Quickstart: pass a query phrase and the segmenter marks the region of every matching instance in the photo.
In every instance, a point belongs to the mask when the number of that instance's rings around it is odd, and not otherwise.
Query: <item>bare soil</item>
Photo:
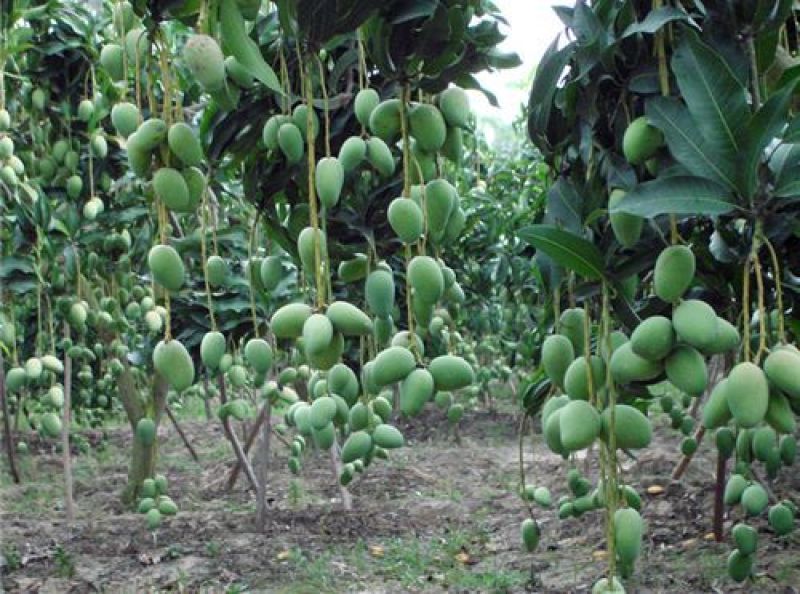
[[[6,591],[31,593],[114,592],[501,592],[585,593],[604,571],[603,516],[598,510],[577,519],[558,520],[555,508],[534,510],[543,532],[538,551],[525,554],[520,545],[519,524],[528,511],[516,494],[519,479],[516,429],[519,420],[511,413],[470,412],[464,417],[457,442],[442,413],[435,410],[401,425],[410,447],[390,453],[390,461],[377,461],[351,485],[355,511],[343,512],[327,455],[309,454],[299,478],[287,472],[287,449],[275,439],[270,463],[269,518],[265,532],[254,531],[254,496],[242,477],[231,493],[223,487],[234,458],[217,422],[182,422],[202,461],[194,464],[171,426],[161,426],[161,469],[170,481],[169,492],[180,508],[178,515],[165,521],[154,536],[145,529],[143,517],[124,508],[118,497],[127,477],[125,456],[131,433],[125,426],[109,431],[102,449],[76,459],[76,501],[79,515],[71,528],[63,523],[59,456],[46,444],[37,442],[23,461],[26,482],[18,486],[2,482],[2,584]],[[633,577],[625,583],[628,592],[796,593],[800,587],[800,536],[775,537],[762,519],[756,520],[760,537],[755,580],[739,586],[726,577],[725,562],[731,544],[709,540],[715,464],[712,450],[706,442],[680,482],[670,483],[668,478],[678,459],[680,436],[662,423],[653,444],[636,460],[625,459],[624,479],[642,494],[647,539]],[[548,452],[537,433],[524,440],[524,455],[528,483],[549,486],[555,500],[566,492],[567,463]],[[797,498],[800,476],[785,470],[772,486],[777,496]],[[576,463],[591,478],[597,477],[596,455]],[[725,529],[740,517],[733,510]]]

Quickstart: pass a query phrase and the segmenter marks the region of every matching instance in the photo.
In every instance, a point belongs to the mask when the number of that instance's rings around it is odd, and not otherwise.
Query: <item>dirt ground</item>
[[[441,412],[434,410],[401,425],[410,447],[392,452],[389,461],[378,461],[351,485],[355,511],[344,513],[327,455],[308,455],[301,477],[293,477],[286,468],[287,449],[274,440],[270,470],[268,527],[262,534],[254,531],[254,498],[243,479],[228,493],[223,483],[234,458],[217,422],[184,421],[185,428],[200,456],[200,464],[192,461],[171,425],[162,427],[161,469],[170,481],[169,492],[181,510],[153,535],[145,530],[143,516],[124,510],[117,497],[125,482],[128,429],[110,430],[104,447],[75,459],[77,519],[71,529],[63,523],[59,456],[42,443],[21,459],[26,481],[18,487],[2,476],[2,584],[7,592],[44,593],[91,592],[272,592],[283,593],[514,592],[587,593],[605,566],[602,513],[593,511],[578,519],[558,520],[555,509],[536,510],[543,536],[538,551],[529,555],[520,548],[519,524],[527,512],[515,493],[518,480],[517,418],[511,413],[470,412],[461,423],[460,443],[456,443]],[[759,520],[760,538],[755,581],[737,586],[725,574],[725,560],[731,545],[709,541],[714,462],[706,443],[682,480],[670,485],[668,477],[678,458],[679,435],[666,427],[667,418],[660,419],[654,444],[636,461],[626,460],[625,479],[642,493],[647,526],[642,558],[626,587],[628,592],[797,593],[800,587],[800,536],[777,538]],[[549,487],[555,500],[566,491],[567,464],[546,450],[538,434],[524,442],[528,482]],[[772,486],[778,497],[797,497],[800,481],[796,473],[784,471]],[[596,459],[589,459],[589,476],[596,475]],[[664,487],[661,493],[646,494],[647,487]],[[736,518],[725,518],[727,528]]]

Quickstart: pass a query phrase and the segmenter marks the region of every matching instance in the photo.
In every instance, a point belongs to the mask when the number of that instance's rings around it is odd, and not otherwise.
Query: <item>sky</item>
[[[482,85],[496,95],[500,104],[500,109],[493,108],[481,93],[471,91],[471,103],[480,118],[497,119],[509,124],[518,114],[520,105],[527,102],[528,88],[519,88],[520,81],[525,81],[555,37],[563,30],[563,25],[553,11],[551,6],[572,4],[572,0],[495,0],[496,4],[509,23],[510,27],[503,27],[503,32],[507,34],[507,38],[500,47],[504,51],[514,51],[521,57],[522,65],[514,69],[480,73],[478,78]]]

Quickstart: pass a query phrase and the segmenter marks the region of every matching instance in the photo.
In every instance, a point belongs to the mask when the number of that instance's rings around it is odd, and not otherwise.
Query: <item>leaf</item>
[[[729,190],[702,177],[674,177],[660,178],[637,185],[611,210],[612,213],[623,212],[649,218],[663,214],[706,215],[711,216],[723,214],[731,211],[736,207]]]
[[[574,232],[580,232],[583,225],[582,214],[582,200],[571,181],[560,177],[548,192],[545,222]]]
[[[641,22],[630,25],[623,33],[621,37],[623,39],[638,34],[653,34],[668,23],[678,21],[693,23],[688,14],[683,11],[676,8],[667,6],[650,11],[645,19]]]
[[[796,86],[796,81],[795,84],[785,86],[777,93],[771,96],[753,117],[747,127],[744,148],[741,154],[739,171],[741,180],[740,187],[742,193],[748,197],[753,195],[757,188],[758,180],[758,168],[765,148],[771,140],[779,136],[785,125],[789,110]]]
[[[727,156],[735,154],[741,147],[742,133],[750,118],[746,89],[719,53],[701,40],[697,34],[687,29],[675,49],[671,63],[679,88],[698,131],[717,153]]]
[[[688,170],[695,175],[715,181],[732,189],[736,188],[734,163],[730,155],[718,152],[706,142],[702,134],[698,134],[698,130],[685,105],[675,98],[653,97],[646,104],[646,114],[651,124],[659,128],[663,132],[668,146],[673,157]]]
[[[800,116],[795,115],[791,120],[788,126],[783,135],[783,140],[787,143],[796,144],[800,144]]]
[[[598,279],[604,277],[604,262],[601,254],[593,244],[585,239],[569,232],[550,225],[537,224],[529,226],[519,230],[518,235],[524,241],[545,253],[558,264],[588,279]]]
[[[565,68],[575,51],[575,44],[570,44],[558,50],[558,37],[549,47],[538,67],[529,98],[528,134],[534,144],[541,148],[548,145],[547,138],[548,127],[551,115],[554,109],[553,98],[558,89],[558,83],[561,78]]]
[[[792,164],[791,166],[782,168],[780,175],[776,181],[776,187],[774,191],[774,196],[781,198],[791,198],[795,199],[800,198],[800,165],[796,164]]]

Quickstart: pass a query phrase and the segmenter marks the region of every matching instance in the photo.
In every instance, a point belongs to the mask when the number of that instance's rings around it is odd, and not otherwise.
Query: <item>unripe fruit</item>
[[[162,167],[156,171],[153,177],[153,188],[156,195],[161,202],[169,209],[179,211],[187,208],[189,204],[189,192],[184,177],[175,169],[167,167]]]
[[[379,103],[372,111],[369,118],[369,128],[373,135],[387,142],[392,142],[401,133],[401,112],[403,105],[399,99],[389,99]]]
[[[440,151],[443,156],[457,165],[461,163],[464,151],[463,146],[463,134],[461,128],[452,127],[448,127],[447,130],[445,142]]]
[[[660,130],[650,125],[646,117],[642,116],[632,121],[626,129],[623,138],[623,153],[627,161],[634,165],[640,164],[652,157],[662,145],[664,141],[663,135]]]
[[[226,77],[224,56],[215,39],[207,35],[201,34],[193,34],[184,46],[183,55],[184,61],[192,74],[206,91],[219,91],[224,87]]]
[[[77,112],[78,118],[83,122],[87,122],[91,119],[94,114],[94,103],[89,99],[83,99],[79,104]]]
[[[717,334],[714,342],[703,350],[707,354],[719,354],[734,350],[739,347],[741,340],[739,333],[736,327],[725,319],[717,317]]]
[[[368,126],[370,121],[371,114],[380,102],[380,96],[374,89],[368,88],[360,90],[356,95],[354,102],[354,111],[357,119],[362,126]]]
[[[404,243],[412,243],[418,240],[422,234],[424,229],[424,218],[422,210],[413,200],[399,196],[390,203],[387,214],[389,222],[393,230]]]
[[[167,136],[169,148],[174,155],[187,167],[192,167],[200,165],[203,159],[203,152],[199,140],[190,126],[183,122],[177,122],[170,127]]]
[[[332,208],[338,203],[344,181],[344,170],[339,160],[335,157],[323,157],[317,164],[315,172],[316,188],[322,206],[326,208]]]
[[[676,302],[686,291],[691,284],[694,277],[696,264],[694,255],[690,248],[682,245],[674,245],[664,249],[659,255],[656,261],[653,280],[655,294],[664,301],[670,303]]]
[[[473,383],[475,379],[473,369],[465,359],[454,355],[443,355],[433,359],[429,364],[428,369],[433,377],[436,390],[441,391],[447,391],[461,389]]]
[[[651,316],[640,323],[631,335],[630,341],[632,351],[637,355],[651,361],[660,361],[669,355],[675,343],[675,333],[671,321],[663,316]]]
[[[254,83],[254,79],[247,67],[246,67],[233,56],[231,55],[226,58],[224,63],[226,72],[230,79],[239,87],[243,89],[248,89],[253,87]]]
[[[262,131],[262,139],[265,145],[268,150],[275,150],[279,148],[278,137],[278,133],[282,124],[292,122],[291,117],[283,114],[276,114],[267,119],[267,120]]]
[[[378,317],[385,319],[390,317],[394,306],[395,290],[393,275],[391,271],[381,268],[377,268],[368,275],[365,285],[366,301],[371,311]]]
[[[708,384],[708,373],[703,356],[695,349],[687,345],[679,345],[670,353],[665,362],[665,368],[668,380],[677,388],[690,395],[698,395],[705,391]]]
[[[323,352],[330,344],[333,338],[333,325],[325,315],[316,313],[309,316],[304,322],[302,334],[305,351],[307,355],[317,355]]]
[[[443,240],[449,219],[457,205],[457,191],[446,179],[435,179],[427,184],[424,191],[428,233],[432,241],[438,243]]]
[[[385,449],[393,449],[405,446],[404,436],[395,426],[383,423],[376,427],[372,434],[372,439],[374,444]]]
[[[631,508],[624,508],[616,510],[614,518],[614,528],[616,552],[620,560],[624,563],[630,563],[634,562],[640,553],[643,530],[643,523],[640,514],[635,510]]]
[[[140,27],[128,31],[124,40],[125,51],[127,55],[128,62],[131,66],[140,68],[144,67],[148,56],[150,52],[150,43],[145,29]]]
[[[766,376],[775,386],[793,398],[800,398],[800,355],[791,350],[783,348],[774,350],[766,358],[763,365]]]
[[[409,117],[409,122],[411,135],[415,138],[420,148],[429,152],[435,152],[440,150],[444,144],[447,134],[447,130],[444,119],[441,113],[434,105],[426,104],[420,104],[410,110]]]
[[[297,244],[302,266],[305,272],[310,275],[317,269],[317,253],[319,253],[319,266],[324,265],[325,254],[327,250],[326,234],[320,229],[315,229],[311,227],[305,227],[298,236]]]
[[[83,182],[82,178],[78,175],[73,175],[67,179],[66,186],[67,195],[71,198],[77,198],[81,194],[83,187]]]
[[[172,246],[160,244],[152,247],[148,254],[148,265],[153,279],[169,291],[178,291],[183,286],[185,274],[185,269],[182,261],[176,250]]]
[[[103,68],[108,74],[111,79],[116,82],[124,79],[126,74],[123,65],[123,50],[120,45],[113,43],[108,43],[101,48],[100,58],[100,63]]]
[[[753,555],[744,555],[738,550],[733,550],[730,554],[727,561],[727,568],[729,576],[736,582],[743,582],[752,574],[753,560]]]
[[[303,103],[296,105],[292,113],[291,120],[301,132],[304,139],[306,138],[306,133],[308,129],[308,119],[309,113],[307,105]],[[312,109],[311,112],[311,126],[313,137],[316,138],[319,132],[320,124],[316,111]]]
[[[304,303],[290,303],[279,308],[273,315],[270,321],[270,326],[272,331],[276,338],[297,338],[302,335],[305,322],[311,316],[312,312],[311,307]]]
[[[675,308],[672,319],[674,328],[680,340],[698,349],[702,350],[714,344],[717,333],[717,317],[712,307],[703,301],[697,300],[684,300]]]
[[[660,363],[647,360],[635,354],[632,350],[630,341],[622,345],[615,350],[611,357],[609,365],[610,372],[615,381],[621,384],[625,384],[637,381],[647,381],[652,380],[659,376],[663,371],[663,367]]]
[[[703,423],[707,430],[722,426],[729,421],[732,416],[728,404],[726,390],[728,378],[721,380],[713,389],[706,403],[703,408]]]
[[[213,288],[217,288],[225,284],[228,274],[228,266],[225,260],[221,257],[217,255],[213,255],[207,258],[206,267],[209,285]]]
[[[778,536],[782,536],[790,533],[794,527],[794,514],[790,508],[782,503],[778,503],[770,508],[768,515],[769,524]]]
[[[448,126],[463,128],[467,128],[469,123],[470,108],[468,96],[463,89],[454,86],[444,90],[439,96],[438,101],[439,107],[444,118]]]
[[[741,503],[748,515],[759,515],[766,509],[769,500],[768,495],[764,488],[759,483],[753,483],[743,490],[741,497]]]
[[[272,348],[264,339],[254,338],[247,341],[244,351],[245,358],[252,368],[258,373],[268,373],[271,367],[273,360],[273,355]]]
[[[539,540],[539,530],[538,526],[534,520],[530,518],[526,518],[522,523],[520,528],[522,541],[527,552],[532,552],[537,548]]]
[[[107,155],[108,151],[108,145],[106,140],[103,135],[98,133],[93,136],[90,141],[90,148],[94,156],[100,159],[104,159]]]
[[[753,427],[763,420],[768,409],[769,397],[769,387],[766,377],[760,368],[752,363],[744,362],[736,365],[730,372],[725,389],[725,393],[729,409],[737,424],[742,427]]]
[[[265,290],[270,291],[274,290],[283,278],[283,270],[280,256],[275,255],[271,255],[264,258],[261,262],[260,271],[261,282]]]
[[[48,412],[41,416],[40,422],[41,428],[43,433],[46,437],[55,438],[60,436],[62,432],[62,423],[60,417],[56,414],[52,412]]]
[[[574,348],[570,340],[566,337],[560,334],[554,334],[547,337],[543,343],[542,348],[542,364],[547,375],[553,383],[560,388],[564,388],[564,379],[566,371],[575,358]]]
[[[652,429],[650,421],[643,413],[636,408],[628,405],[619,404],[614,407],[615,446],[619,449],[639,449],[647,447],[650,443],[652,438]],[[610,443],[611,409],[607,407],[601,415],[601,436]]]
[[[388,385],[404,379],[413,371],[416,366],[416,361],[412,352],[404,347],[394,346],[379,352],[373,361],[372,374],[372,380],[380,387]]]
[[[342,145],[338,154],[338,158],[344,172],[346,173],[351,171],[361,164],[366,157],[367,146],[364,140],[357,136],[351,136]]]
[[[147,417],[144,417],[139,420],[136,426],[135,433],[136,439],[145,446],[149,446],[155,441],[156,435],[156,426],[153,420]]]
[[[794,413],[787,397],[777,391],[773,390],[770,394],[768,408],[765,417],[766,422],[778,432],[791,435],[795,432],[797,426]]]
[[[343,445],[341,453],[342,462],[346,464],[354,461],[358,459],[362,459],[367,456],[372,448],[372,438],[369,433],[362,430],[351,433]]]
[[[620,189],[614,189],[610,194],[608,202],[609,216],[613,232],[618,241],[623,247],[630,248],[634,246],[640,238],[644,222],[644,218],[624,212],[613,212],[615,208],[624,199],[626,192]]]
[[[733,528],[731,532],[736,547],[742,555],[751,555],[755,553],[757,548],[758,534],[754,528],[744,523],[738,523]]]
[[[389,147],[381,138],[375,137],[371,137],[366,142],[366,157],[369,162],[378,172],[382,177],[389,177],[393,175],[395,170],[395,165],[394,158]]]
[[[568,338],[572,343],[576,356],[582,355],[584,350],[584,331],[585,313],[583,309],[579,308],[570,308],[563,311],[560,317],[559,324],[559,332]]]
[[[599,414],[594,406],[583,400],[572,400],[561,409],[559,409],[560,442],[564,449],[571,452],[585,448],[591,445],[600,433],[601,423]]]
[[[288,122],[281,125],[278,131],[278,145],[289,163],[292,164],[300,162],[304,153],[304,145],[302,136],[299,128],[293,122]]]
[[[357,307],[345,301],[337,301],[330,304],[326,312],[326,315],[336,330],[345,336],[365,336],[370,334],[373,330],[372,320],[362,311]]]
[[[194,383],[194,365],[191,357],[186,349],[180,341],[173,339],[168,342],[160,341],[153,351],[153,362],[156,370],[176,392],[181,392]]]
[[[400,408],[403,414],[411,416],[419,414],[426,403],[432,399],[435,389],[433,377],[429,371],[425,369],[415,369],[403,380],[400,386]]]
[[[435,304],[441,297],[444,291],[444,281],[440,265],[432,258],[428,256],[416,256],[409,262],[407,273],[409,282],[414,290],[414,300],[418,299],[424,303],[430,305]]]

